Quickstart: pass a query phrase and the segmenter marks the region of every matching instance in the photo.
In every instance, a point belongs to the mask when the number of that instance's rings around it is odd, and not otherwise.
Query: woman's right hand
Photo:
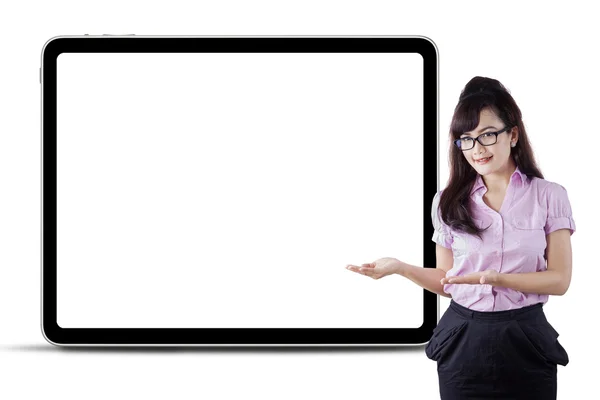
[[[402,267],[403,263],[397,259],[388,257],[384,257],[377,260],[371,263],[362,264],[361,266],[358,266],[350,264],[346,266],[347,269],[372,278],[374,279],[378,279],[388,275],[399,272]]]

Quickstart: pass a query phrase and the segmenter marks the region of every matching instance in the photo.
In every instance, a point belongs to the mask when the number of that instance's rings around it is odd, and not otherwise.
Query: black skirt
[[[551,400],[556,399],[557,387],[557,364],[567,366],[569,356],[556,338],[560,335],[548,322],[543,311],[543,304],[539,303],[514,310],[487,312],[474,311],[460,305],[452,300],[450,306],[442,317],[426,347],[426,356],[437,362],[441,400],[460,399],[538,399]]]

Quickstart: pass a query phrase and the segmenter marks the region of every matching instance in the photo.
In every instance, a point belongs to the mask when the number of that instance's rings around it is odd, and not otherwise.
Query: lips
[[[475,160],[475,163],[479,165],[484,165],[488,164],[493,156],[489,156],[491,157],[483,158],[482,158]]]

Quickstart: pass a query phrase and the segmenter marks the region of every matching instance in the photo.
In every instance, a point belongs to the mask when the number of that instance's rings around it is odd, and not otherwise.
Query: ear
[[[511,142],[513,141],[516,143],[518,140],[519,135],[519,131],[518,126],[514,126],[511,130]]]

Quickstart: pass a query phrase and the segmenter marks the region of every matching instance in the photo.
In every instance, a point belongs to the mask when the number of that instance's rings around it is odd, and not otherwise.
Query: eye
[[[494,133],[489,132],[484,134],[483,133],[483,137],[488,138],[494,136],[495,136]]]
[[[471,137],[461,137],[460,139],[461,143],[467,143],[473,140]]]

